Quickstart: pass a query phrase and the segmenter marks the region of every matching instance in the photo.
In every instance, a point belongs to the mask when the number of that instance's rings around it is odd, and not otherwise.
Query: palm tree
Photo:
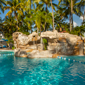
[[[44,15],[45,15],[45,17],[47,16],[49,12],[48,7],[52,7],[52,11],[55,7],[57,5],[52,2],[53,0],[50,2],[50,0],[41,0],[41,3],[39,4],[37,4],[37,8],[36,9],[37,11],[41,9],[43,9],[43,11],[46,11]],[[45,24],[44,27],[44,31],[46,31],[47,25],[48,23],[45,21],[44,24]],[[44,19],[46,20],[48,18]],[[52,14],[53,16],[53,11]]]
[[[24,5],[21,3],[20,4],[18,0],[17,1],[15,0],[12,1],[7,1],[8,6],[5,6],[4,10],[5,8],[5,10],[9,9],[9,12],[5,15],[7,16],[11,17],[9,16],[14,15],[17,22],[17,27],[16,25],[17,28],[17,32],[19,30],[19,26],[18,23],[19,25],[18,20],[18,14],[24,15],[23,14],[21,10],[20,11],[20,6]]]
[[[0,0],[0,8],[3,13],[4,11],[4,6],[2,5],[6,5],[6,1],[4,0]]]
[[[59,5],[63,7],[65,13],[68,13],[66,15],[68,16],[69,14],[70,24],[70,31],[73,30],[73,14],[75,14],[79,16],[81,15],[81,12],[78,7],[78,2],[79,4],[78,0],[59,0]]]
[[[52,12],[52,16],[53,20],[52,18],[53,24],[53,32],[55,30],[54,27],[54,18],[53,7],[52,0],[50,0],[51,2]]]
[[[34,14],[35,16],[35,23],[37,27],[37,34],[39,29],[40,29],[40,35],[41,33],[41,26],[42,22],[43,12],[39,11]]]
[[[49,14],[48,7],[50,7],[50,0],[41,0],[42,2],[42,4],[45,9],[44,9],[46,12],[45,16],[47,16],[48,12]],[[45,20],[44,31],[46,31],[47,26],[47,22]],[[45,5],[45,6],[44,7],[44,5]]]
[[[85,21],[84,22],[85,14],[85,0],[81,0],[78,4],[79,10],[83,11],[82,12],[83,18],[83,24]]]
[[[5,37],[10,37],[10,34],[12,37],[12,33],[16,31],[15,27],[16,29],[16,22],[14,17],[12,16],[13,17],[8,18],[10,17],[5,17],[5,19],[2,24],[3,24],[3,29],[2,30],[4,34],[5,35],[7,36]]]

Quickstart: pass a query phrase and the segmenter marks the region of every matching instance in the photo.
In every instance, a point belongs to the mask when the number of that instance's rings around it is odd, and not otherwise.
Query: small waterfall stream
[[[79,55],[83,55],[83,41],[81,42],[79,42]]]

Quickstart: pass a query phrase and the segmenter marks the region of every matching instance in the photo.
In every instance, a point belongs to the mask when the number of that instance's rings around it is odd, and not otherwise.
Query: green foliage
[[[6,1],[4,0],[0,0],[0,9],[4,14],[4,5],[6,5]]]
[[[12,36],[8,37],[5,37],[8,39],[7,43],[9,44],[10,43],[14,43],[13,38],[12,40]]]
[[[44,50],[47,50],[47,46],[48,44],[47,39],[43,38]]]
[[[53,15],[52,17],[52,12],[50,12],[48,8],[51,7],[51,3],[52,3],[54,15],[54,19],[55,29],[57,30],[61,28],[62,28],[66,31],[69,32],[69,28],[70,28],[69,24],[64,22],[68,18],[69,18],[70,13],[71,11],[71,7],[70,2],[72,1],[68,0],[59,0],[59,3],[54,3],[54,0],[0,0],[1,4],[0,2],[0,8],[3,12],[3,7],[5,11],[6,10],[9,9],[9,12],[6,14],[5,19],[3,22],[1,18],[0,21],[0,31],[2,31],[7,39],[8,39],[8,43],[11,42],[13,42],[12,37],[12,35],[13,33],[18,31],[23,33],[27,35],[29,35],[31,30],[31,32],[36,31],[36,32],[40,31],[39,34],[40,35],[42,30],[43,31],[51,30],[53,29],[52,26],[53,25],[52,21],[53,21],[52,19]],[[79,16],[80,16],[81,12],[81,7],[85,6],[84,3],[85,1],[81,0],[82,1],[76,2],[79,0],[73,0],[73,14],[75,14]],[[80,31],[83,31],[83,26],[79,27],[74,28],[74,30],[70,33],[78,35]],[[46,43],[45,41],[44,39],[44,43]],[[6,4],[7,2],[7,6]],[[55,8],[56,6],[56,10]]]
[[[83,34],[85,31],[85,25],[81,25],[83,26],[78,26],[74,28],[74,30],[70,32],[72,34],[80,36],[79,35],[85,36]]]
[[[21,32],[24,34],[29,35],[31,33],[27,32]]]
[[[43,43],[46,44],[47,44],[47,39],[43,38]]]
[[[16,48],[13,46],[12,49],[13,50]]]

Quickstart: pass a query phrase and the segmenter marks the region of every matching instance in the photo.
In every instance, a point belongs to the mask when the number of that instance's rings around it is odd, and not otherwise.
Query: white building
[[[0,40],[4,38],[4,36],[2,32],[0,30]]]

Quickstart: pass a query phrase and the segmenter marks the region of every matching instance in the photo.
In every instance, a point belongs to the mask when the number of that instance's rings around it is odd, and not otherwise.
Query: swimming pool
[[[73,62],[61,59],[55,58],[56,59],[48,58],[41,58],[31,59],[15,57],[12,55],[5,56],[3,55],[1,56],[0,57],[0,85],[85,85],[85,64],[84,64],[77,62]],[[83,61],[85,59],[84,55],[83,57]]]

